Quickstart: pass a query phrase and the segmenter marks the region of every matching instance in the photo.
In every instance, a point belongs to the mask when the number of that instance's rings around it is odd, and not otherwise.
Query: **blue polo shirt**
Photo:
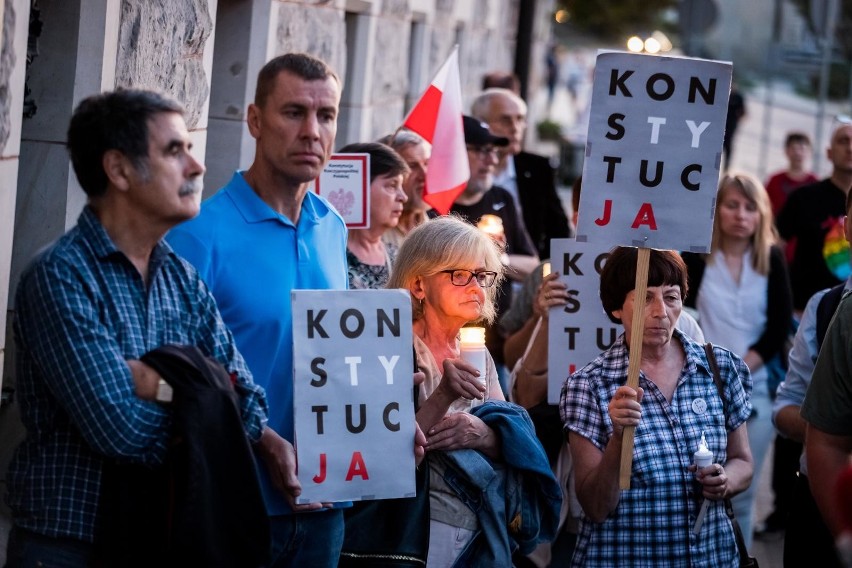
[[[238,347],[254,376],[255,382],[266,389],[269,411],[268,425],[287,440],[293,442],[293,354],[292,317],[290,291],[296,289],[346,289],[348,283],[346,256],[347,230],[341,216],[323,199],[309,191],[304,198],[298,225],[269,207],[244,180],[242,172],[237,171],[227,185],[203,203],[199,216],[174,228],[167,237],[169,244],[195,266],[215,297],[224,321],[233,333]],[[284,514],[292,511],[283,497],[273,486],[264,466],[258,466],[269,515]]]

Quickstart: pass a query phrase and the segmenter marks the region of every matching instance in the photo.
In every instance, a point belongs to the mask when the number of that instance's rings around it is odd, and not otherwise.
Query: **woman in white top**
[[[700,325],[707,341],[729,349],[744,359],[752,374],[754,385],[752,400],[754,411],[748,423],[748,437],[754,460],[754,477],[750,488],[733,499],[734,508],[748,547],[752,539],[754,506],[762,464],[774,434],[771,418],[771,403],[764,363],[780,352],[790,331],[792,312],[792,300],[787,269],[783,253],[776,244],[778,240],[767,193],[760,181],[750,175],[739,173],[724,176],[720,182],[710,255],[683,254],[689,273],[690,293],[686,305],[697,309]]]

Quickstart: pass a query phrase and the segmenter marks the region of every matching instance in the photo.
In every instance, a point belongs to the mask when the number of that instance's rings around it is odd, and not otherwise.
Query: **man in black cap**
[[[492,135],[485,124],[469,116],[464,116],[463,121],[466,146],[470,169],[470,178],[464,191],[456,200],[451,209],[451,213],[458,214],[469,222],[479,226],[491,234],[505,246],[504,262],[508,279],[504,280],[498,299],[498,318],[511,304],[511,280],[522,281],[539,263],[536,250],[519,215],[515,201],[511,194],[503,188],[493,185],[496,166],[499,160],[498,147],[506,147],[510,141],[506,138]],[[506,387],[503,360],[503,341],[496,324],[486,330],[486,346],[497,364],[505,393]],[[482,219],[486,215],[496,216],[502,223],[502,236],[497,223],[484,227],[490,218]],[[492,232],[490,228],[496,225],[497,229]]]

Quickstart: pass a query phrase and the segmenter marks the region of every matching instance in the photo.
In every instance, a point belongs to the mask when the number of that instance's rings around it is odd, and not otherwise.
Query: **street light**
[[[669,39],[661,31],[655,31],[651,36],[644,39],[637,35],[630,37],[627,41],[627,46],[628,50],[634,53],[642,53],[657,54],[663,52],[667,52],[672,49],[672,45]]]
[[[631,36],[627,41],[627,46],[628,50],[634,53],[641,53],[644,49],[644,41],[640,37],[636,36]]]

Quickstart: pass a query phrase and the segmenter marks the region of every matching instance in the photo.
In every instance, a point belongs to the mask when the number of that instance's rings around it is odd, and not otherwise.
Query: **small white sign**
[[[333,154],[314,185],[314,192],[326,199],[338,212],[343,218],[348,228],[353,229],[365,229],[370,227],[370,185],[369,181],[370,159],[369,154]]]

